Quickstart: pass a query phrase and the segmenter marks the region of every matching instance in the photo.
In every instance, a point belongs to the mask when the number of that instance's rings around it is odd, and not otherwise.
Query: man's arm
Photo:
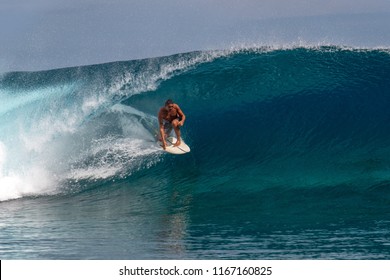
[[[166,147],[165,134],[163,123],[163,120],[161,110],[160,110],[158,115],[159,127],[161,140],[163,149],[165,150]]]

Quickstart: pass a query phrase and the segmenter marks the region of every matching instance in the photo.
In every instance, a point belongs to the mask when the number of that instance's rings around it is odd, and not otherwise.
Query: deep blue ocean
[[[331,46],[280,48],[265,47],[193,52],[162,57],[35,72],[16,72],[0,74],[0,259],[390,259],[390,49],[361,49]],[[178,156],[163,152],[156,144],[151,130],[157,127],[157,112],[167,98],[173,99],[188,117],[181,134],[191,149],[190,153]]]

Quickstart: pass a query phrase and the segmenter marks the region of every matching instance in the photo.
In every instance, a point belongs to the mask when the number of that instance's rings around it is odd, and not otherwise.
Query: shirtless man
[[[178,105],[174,103],[170,98],[165,102],[165,106],[160,108],[158,115],[159,125],[160,131],[160,135],[163,149],[166,149],[166,137],[168,137],[171,131],[173,127],[176,135],[177,141],[173,146],[178,146],[181,144],[180,127],[183,126],[186,118],[184,114]]]

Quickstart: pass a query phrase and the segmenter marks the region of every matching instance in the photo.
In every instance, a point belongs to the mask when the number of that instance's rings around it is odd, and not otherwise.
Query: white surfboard
[[[185,143],[183,139],[181,139],[181,144],[178,146],[174,146],[177,140],[175,137],[171,136],[166,139],[166,141],[167,145],[165,151],[172,154],[184,154],[190,152],[190,147]],[[160,141],[158,142],[161,147],[162,143]]]

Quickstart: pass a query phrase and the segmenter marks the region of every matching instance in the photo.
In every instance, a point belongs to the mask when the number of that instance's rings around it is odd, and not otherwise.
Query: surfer
[[[184,114],[178,105],[174,103],[170,98],[165,102],[165,106],[160,108],[158,115],[159,125],[160,131],[160,135],[163,149],[167,148],[166,147],[166,137],[168,137],[173,128],[176,135],[177,140],[174,146],[178,146],[181,144],[180,127],[183,126],[186,118]]]

